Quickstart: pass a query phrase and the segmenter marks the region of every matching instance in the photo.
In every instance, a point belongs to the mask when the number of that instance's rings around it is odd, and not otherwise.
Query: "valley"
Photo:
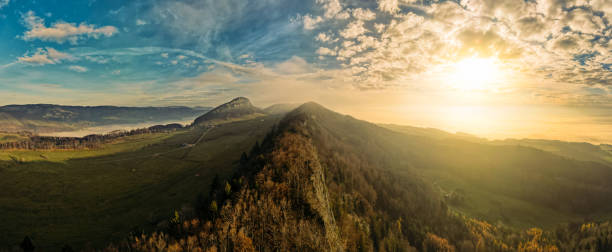
[[[207,194],[210,184],[215,176],[223,178],[233,173],[242,152],[247,151],[256,141],[261,139],[279,116],[267,116],[259,118],[221,125],[213,128],[195,127],[171,133],[161,133],[130,136],[97,150],[77,151],[30,151],[20,150],[0,152],[0,177],[4,178],[0,186],[0,214],[11,221],[0,226],[0,244],[14,244],[27,235],[35,239],[41,248],[56,249],[68,244],[76,248],[99,247],[111,241],[125,237],[131,232],[149,231],[167,224],[166,220],[176,211],[189,216],[194,216],[194,207],[198,194]]]
[[[214,221],[220,213],[211,212],[213,200],[216,209],[231,217],[241,198],[256,191],[259,198],[272,193],[276,198],[292,197],[293,206],[280,212],[292,217],[277,224],[285,231],[293,220],[302,219],[310,223],[302,228],[319,229],[317,222],[291,208],[309,206],[324,223],[323,232],[334,232],[333,237],[317,238],[327,240],[326,246],[351,248],[348,244],[359,236],[364,247],[396,246],[423,249],[429,239],[443,239],[456,246],[476,237],[493,247],[480,231],[469,231],[474,223],[488,223],[503,232],[488,230],[509,247],[520,246],[516,241],[508,240],[506,232],[518,234],[535,226],[549,233],[572,223],[609,220],[612,207],[612,168],[603,160],[576,158],[522,143],[490,141],[471,136],[405,126],[376,125],[333,112],[313,102],[279,111],[253,108],[247,98],[237,98],[200,117],[193,126],[166,132],[137,134],[119,138],[92,150],[7,150],[0,152],[0,177],[5,178],[0,185],[0,214],[11,221],[0,227],[0,244],[17,244],[26,234],[43,249],[56,249],[68,245],[75,248],[101,248],[113,243],[123,246],[125,240],[157,232],[170,232],[180,238],[183,231],[176,231],[178,222],[198,219]],[[367,239],[362,228],[377,228],[377,218],[386,223],[402,220],[406,226],[399,231],[387,226]],[[259,172],[285,190],[288,194],[275,194],[257,178]],[[253,236],[262,227],[238,221],[230,225],[244,226]],[[256,248],[271,248],[268,240],[251,237]],[[325,181],[306,182],[309,172],[317,172]],[[250,202],[246,211],[261,211],[254,207],[262,202]],[[309,192],[322,193],[315,202]],[[220,235],[216,228],[207,235]],[[403,233],[400,240],[387,240]],[[457,238],[471,232],[472,238]],[[354,223],[361,223],[357,229],[349,228]],[[209,246],[221,246],[226,243],[213,243]],[[559,146],[582,146],[569,143]],[[290,238],[285,246],[293,246]],[[275,199],[269,205],[280,204]],[[582,153],[589,153],[588,145]],[[303,186],[305,191],[294,191]],[[320,203],[320,197],[329,198]]]

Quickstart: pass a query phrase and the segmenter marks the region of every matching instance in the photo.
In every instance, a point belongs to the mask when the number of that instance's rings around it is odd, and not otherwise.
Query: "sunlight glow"
[[[451,65],[447,81],[448,84],[457,89],[467,91],[489,89],[496,83],[503,79],[502,71],[499,63],[496,59],[490,58],[482,58],[472,57],[457,62]]]

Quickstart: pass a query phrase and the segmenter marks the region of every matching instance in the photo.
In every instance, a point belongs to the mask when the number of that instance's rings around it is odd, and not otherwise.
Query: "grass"
[[[528,140],[518,140],[516,144],[481,141],[477,138],[459,135],[453,135],[437,130],[388,125],[382,126],[412,138],[401,147],[412,150],[416,157],[422,161],[416,165],[421,175],[434,186],[441,195],[446,196],[458,192],[464,200],[448,200],[452,209],[467,216],[519,230],[534,227],[538,227],[550,230],[564,223],[583,223],[585,219],[606,220],[612,216],[607,205],[585,204],[600,201],[606,201],[608,179],[612,174],[607,164],[599,159],[601,151],[600,147],[581,143],[567,143],[552,141]],[[407,146],[418,142],[417,148]],[[580,206],[588,211],[579,211]],[[579,202],[586,201],[582,207]],[[533,142],[540,144],[527,145]],[[552,147],[560,147],[561,151]]]
[[[13,160],[13,158],[17,158],[22,161],[27,162],[41,161],[62,162],[73,159],[109,155],[121,152],[134,151],[148,146],[178,134],[179,133],[158,133],[154,134],[145,134],[125,137],[117,140],[110,144],[106,144],[102,148],[94,150],[55,150],[51,151],[45,150],[37,150],[33,151],[27,150],[12,150],[0,152],[0,161],[5,160]]]
[[[534,227],[549,229],[557,227],[559,224],[571,221],[581,222],[583,220],[580,216],[574,215],[527,201],[514,197],[498,193],[494,193],[487,189],[461,179],[456,175],[450,173],[433,170],[425,170],[422,175],[428,180],[432,181],[439,193],[443,195],[452,192],[463,191],[464,199],[460,204],[449,204],[452,209],[464,215],[474,218],[516,229],[523,230]]]
[[[98,150],[86,151],[20,151],[0,152],[0,216],[5,220],[0,227],[0,248],[15,246],[28,234],[39,248],[46,250],[56,250],[67,243],[76,249],[90,246],[96,248],[103,246],[109,241],[117,240],[127,236],[129,232],[141,230],[150,231],[165,220],[176,210],[192,208],[198,193],[207,193],[214,175],[225,177],[233,173],[241,153],[250,149],[254,143],[265,135],[279,117],[264,117],[255,119],[229,123],[218,126],[207,132],[202,141],[191,148],[180,147],[185,143],[193,143],[205,132],[205,128],[195,128],[170,134],[154,134],[129,137]]]

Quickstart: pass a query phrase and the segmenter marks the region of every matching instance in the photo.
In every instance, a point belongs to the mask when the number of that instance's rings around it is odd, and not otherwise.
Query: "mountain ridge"
[[[218,106],[198,117],[194,120],[192,124],[197,126],[213,124],[221,122],[225,122],[239,119],[252,118],[260,116],[266,114],[263,110],[252,105],[249,99],[245,97],[237,97],[228,102]]]

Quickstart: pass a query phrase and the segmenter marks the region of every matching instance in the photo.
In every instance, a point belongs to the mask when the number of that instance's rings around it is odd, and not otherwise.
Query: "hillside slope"
[[[456,177],[461,181],[475,184],[475,188],[507,198],[524,201],[542,208],[564,207],[559,211],[585,216],[595,212],[606,212],[609,208],[611,171],[608,167],[595,163],[571,161],[552,154],[529,148],[484,145],[456,140],[437,142],[428,138],[409,136],[330,111],[315,103],[308,103],[287,114],[281,123],[269,134],[261,145],[255,145],[249,154],[243,154],[242,167],[231,180],[216,183],[213,192],[202,204],[203,220],[176,219],[176,225],[167,234],[159,233],[136,237],[122,245],[140,251],[150,250],[161,244],[178,251],[199,248],[206,250],[275,251],[506,251],[559,251],[558,247],[565,248],[607,248],[610,244],[605,238],[609,231],[587,234],[584,228],[568,228],[559,233],[543,232],[539,228],[522,232],[459,215],[448,208],[449,199],[439,194],[437,184],[430,182],[443,174]],[[584,239],[580,245],[567,240]],[[519,182],[521,187],[511,183],[506,180]],[[531,175],[520,177],[528,171]],[[519,215],[510,218],[526,218]]]
[[[129,233],[148,232],[167,226],[169,216],[173,215],[175,210],[182,216],[191,216],[199,193],[207,195],[214,177],[225,178],[233,174],[238,165],[241,153],[248,150],[257,140],[261,140],[279,118],[270,116],[218,125],[214,128],[188,128],[169,133],[136,135],[124,138],[96,150],[64,150],[60,151],[28,150],[0,151],[0,212],[3,222],[0,226],[0,252],[18,245],[26,235],[30,237],[39,251],[59,251],[66,243],[77,251],[90,247],[100,248],[111,242],[126,237]]]
[[[250,100],[244,97],[238,97],[209,111],[205,114],[199,117],[194,120],[193,125],[199,126],[204,125],[215,124],[221,122],[227,122],[237,120],[248,119],[257,117],[266,114],[262,110],[256,107],[251,104]]]

